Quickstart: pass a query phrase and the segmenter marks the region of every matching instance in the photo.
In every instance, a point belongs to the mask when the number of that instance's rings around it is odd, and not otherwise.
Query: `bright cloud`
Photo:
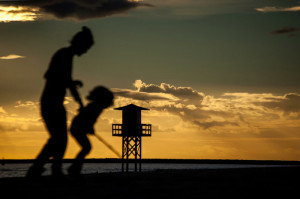
[[[37,106],[32,104],[33,102],[29,102],[22,103],[20,100],[15,107],[11,108],[8,109],[10,110],[4,110],[4,108],[0,107],[0,119],[0,132],[13,132],[30,131],[30,132],[43,130],[43,124],[41,123],[41,119],[39,115],[39,112],[35,109],[32,108]],[[20,109],[21,107],[26,109]]]
[[[5,56],[1,56],[0,59],[6,60],[15,59],[25,58],[25,56],[18,55],[12,54]]]
[[[262,12],[295,12],[300,11],[300,6],[289,7],[285,8],[272,6],[268,6],[266,7],[260,8],[256,8],[257,11]]]
[[[115,95],[119,96],[117,105],[126,105],[121,102],[128,103],[133,103],[133,102],[159,112],[166,112],[181,119],[185,123],[195,127],[201,128],[204,130],[212,130],[219,133],[224,132],[229,128],[237,133],[243,130],[249,132],[257,132],[259,128],[274,125],[275,129],[277,124],[295,125],[290,123],[291,117],[296,118],[300,115],[300,98],[298,94],[287,94],[283,96],[279,96],[269,93],[256,94],[254,93],[226,93],[219,97],[209,96],[190,87],[184,87],[176,86],[165,83],[158,85],[145,83],[141,80],[136,80],[134,84],[137,90],[123,89],[118,89]],[[264,124],[268,121],[268,125]]]
[[[0,4],[0,22],[4,22],[21,21],[33,21],[37,19],[38,17],[38,13],[39,9],[26,6],[1,6],[1,2]]]
[[[6,112],[2,106],[0,106],[0,113],[6,113]]]
[[[161,83],[160,85],[148,84],[144,83],[140,80],[136,80],[134,84],[133,84],[137,89],[138,92],[151,93],[162,93],[172,95],[177,98],[181,101],[183,101],[186,103],[197,104],[201,104],[202,100],[203,100],[204,94],[195,90],[190,87],[176,87],[176,86],[165,83]]]
[[[37,109],[39,104],[39,102],[28,101],[22,102],[20,99],[18,102],[17,100],[17,105],[15,105],[15,108],[26,108],[31,110],[33,109]]]

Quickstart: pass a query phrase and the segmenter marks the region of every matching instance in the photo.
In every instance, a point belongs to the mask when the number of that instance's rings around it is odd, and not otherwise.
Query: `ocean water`
[[[177,163],[179,164],[169,163],[142,163],[142,171],[150,171],[166,169],[221,169],[244,168],[255,168],[278,167],[286,167],[290,165],[256,165],[250,164],[252,165],[242,164],[183,164]],[[104,173],[121,172],[121,163],[85,163],[82,170],[82,174]],[[0,165],[0,178],[23,177],[25,176],[28,169],[32,164],[30,163],[15,164],[7,163],[9,164]],[[42,175],[50,175],[50,163],[45,165],[46,170]],[[67,169],[70,165],[70,163],[63,163],[63,172],[67,175]],[[134,171],[134,165],[130,163],[129,167],[129,171]]]

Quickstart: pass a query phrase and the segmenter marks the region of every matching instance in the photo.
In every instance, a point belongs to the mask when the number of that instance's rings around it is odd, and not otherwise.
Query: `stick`
[[[121,158],[121,155],[109,144],[103,139],[100,135],[94,134],[96,138],[100,141],[106,146],[114,153],[120,158]]]

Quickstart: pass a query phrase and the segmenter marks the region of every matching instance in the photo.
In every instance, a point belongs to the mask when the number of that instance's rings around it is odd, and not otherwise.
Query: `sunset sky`
[[[96,132],[121,152],[121,137],[112,137],[111,129],[112,123],[121,123],[121,112],[113,108],[133,103],[151,110],[143,111],[142,123],[152,124],[152,138],[143,138],[143,158],[239,159],[270,160],[300,160],[300,67],[299,63],[300,41],[300,0],[147,0],[143,1],[131,0],[43,0],[25,1],[0,1],[0,158],[11,159],[34,159],[49,137],[40,116],[39,102],[45,81],[43,77],[53,54],[60,48],[68,46],[71,39],[83,26],[89,27],[93,32],[95,44],[86,54],[74,58],[73,79],[81,79],[85,86],[79,91],[84,98],[96,85],[104,85],[112,90],[116,97],[115,104],[101,115],[96,125]],[[93,148],[88,158],[115,158],[116,156],[94,137],[90,137]],[[78,107],[68,93],[65,102],[69,121],[76,115]],[[73,158],[80,148],[70,136],[69,143],[65,157]]]

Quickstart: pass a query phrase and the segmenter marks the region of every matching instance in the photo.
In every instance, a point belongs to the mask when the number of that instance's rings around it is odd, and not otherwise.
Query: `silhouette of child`
[[[107,108],[113,104],[113,100],[114,98],[113,93],[106,88],[102,86],[98,86],[92,90],[87,98],[90,102],[88,105],[80,109],[79,114],[73,119],[70,130],[71,134],[82,147],[81,151],[77,154],[76,158],[73,163],[68,170],[69,175],[76,177],[78,177],[82,168],[84,157],[89,153],[91,149],[91,145],[89,140],[86,134],[94,134],[94,125],[97,119],[103,110],[103,109]]]

